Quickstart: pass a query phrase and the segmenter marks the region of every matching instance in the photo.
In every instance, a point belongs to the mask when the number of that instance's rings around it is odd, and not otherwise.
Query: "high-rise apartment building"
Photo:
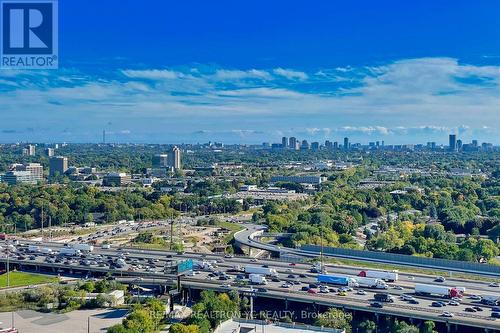
[[[23,155],[28,156],[35,156],[36,150],[35,145],[28,145],[22,150]]]
[[[289,140],[289,147],[292,149],[296,150],[297,148],[297,139],[294,137],[290,137]]]
[[[288,148],[289,144],[288,139],[287,137],[282,137],[282,148]]]
[[[45,152],[48,157],[53,157],[54,155],[54,148],[47,148],[46,147]]]
[[[67,157],[59,156],[54,156],[49,159],[49,177],[53,177],[57,175],[64,175],[68,169],[68,161]]]
[[[175,169],[181,169],[181,150],[176,146],[174,146],[171,150],[168,155],[168,166],[172,167]]]
[[[449,150],[452,151],[456,151],[457,149],[457,139],[455,134],[450,134],[449,137]]]
[[[344,139],[344,147],[343,145],[344,150],[348,150],[349,148],[349,139],[350,138],[346,137]]]

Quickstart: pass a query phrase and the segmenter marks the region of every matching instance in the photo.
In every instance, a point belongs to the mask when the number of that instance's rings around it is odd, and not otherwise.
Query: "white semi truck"
[[[259,266],[245,266],[245,270],[244,270],[246,274],[259,274],[265,276],[277,276],[278,274],[276,270],[272,268]]]
[[[388,289],[388,286],[384,280],[376,278],[360,277],[356,277],[355,280],[360,288],[364,288],[383,289]]]
[[[249,280],[251,284],[262,285],[266,285],[267,283],[266,277],[260,274],[250,274],[249,276]]]
[[[363,270],[357,275],[361,277],[375,278],[380,279],[386,281],[393,282],[397,281],[399,276],[397,271],[385,271],[367,270]]]
[[[432,296],[436,296],[446,298],[463,297],[463,292],[458,288],[453,287],[436,285],[416,284],[415,287],[415,294],[420,295]]]
[[[94,250],[94,246],[89,244],[81,243],[73,243],[75,244],[70,244],[70,248],[71,247],[82,252],[91,252]]]
[[[80,253],[82,252],[74,248],[68,247],[62,247],[59,252],[60,255],[69,256],[73,256],[82,254]]]

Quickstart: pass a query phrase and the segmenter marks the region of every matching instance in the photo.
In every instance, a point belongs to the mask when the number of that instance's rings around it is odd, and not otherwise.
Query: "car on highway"
[[[500,306],[496,306],[492,308],[491,311],[496,312],[500,312]]]
[[[479,300],[479,302],[482,298],[481,296],[477,295],[471,295],[470,294],[469,299],[475,300]]]
[[[292,263],[294,262],[290,263],[289,262],[289,266],[296,266],[296,263]]]
[[[474,309],[479,312],[482,312],[483,310],[481,307],[477,306],[473,306]]]
[[[308,288],[307,292],[311,294],[317,294],[318,293],[316,289],[310,288]]]
[[[299,274],[299,277],[302,278],[307,278],[307,275],[303,274]]]
[[[401,286],[396,285],[396,286],[393,287],[393,289],[397,290],[401,290],[405,289]]]
[[[286,282],[282,284],[281,287],[282,288],[290,288],[292,285]]]
[[[409,301],[415,298],[413,296],[406,294],[404,294],[400,296],[401,300],[405,301]]]
[[[277,277],[272,277],[271,281],[274,282],[281,282],[281,280]]]
[[[347,293],[344,291],[340,291],[336,294],[339,296],[347,296]]]
[[[500,318],[500,312],[492,312],[491,315],[492,318]]]
[[[493,282],[489,284],[489,287],[500,287],[500,283],[496,282]]]
[[[450,301],[449,300],[448,305],[453,306],[459,306],[460,304],[459,302],[455,301]]]
[[[420,302],[419,301],[415,299],[412,299],[408,301],[409,303],[415,305],[420,304]]]
[[[268,289],[264,288],[257,288],[257,292],[263,293],[267,293],[268,291]]]
[[[367,294],[366,291],[363,290],[359,290],[355,293],[358,295],[366,295]]]
[[[301,289],[301,291],[306,291],[307,292],[310,288],[307,286],[303,286]]]
[[[433,301],[431,304],[432,307],[441,307],[446,306],[442,303],[444,302],[437,301]]]
[[[446,279],[442,276],[437,277],[434,281],[437,282],[438,282],[442,283],[446,281]]]
[[[372,307],[379,308],[383,308],[383,303],[379,302],[374,302],[370,303],[371,308]]]
[[[309,288],[318,288],[319,286],[317,284],[311,283],[309,284]]]
[[[286,277],[293,279],[297,278],[296,277],[294,274],[290,274]]]
[[[446,317],[451,318],[449,317],[454,317],[454,314],[450,312],[446,311],[444,311],[441,315],[442,317]]]
[[[473,313],[477,312],[475,309],[471,307],[468,307],[464,309],[465,312],[469,312]]]

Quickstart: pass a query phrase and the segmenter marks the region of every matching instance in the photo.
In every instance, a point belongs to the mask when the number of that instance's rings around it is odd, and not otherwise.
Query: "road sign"
[[[178,263],[177,268],[177,275],[180,275],[186,272],[194,270],[193,269],[193,260],[191,259],[187,259],[189,260],[182,261]]]

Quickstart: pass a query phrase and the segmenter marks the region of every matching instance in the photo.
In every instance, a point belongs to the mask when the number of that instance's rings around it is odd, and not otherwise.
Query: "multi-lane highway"
[[[266,291],[255,291],[259,297],[268,297],[301,302],[316,302],[320,304],[381,313],[389,313],[402,316],[452,322],[465,325],[500,329],[500,322],[495,322],[491,316],[491,308],[470,297],[489,295],[500,295],[500,288],[485,281],[478,281],[449,278],[442,284],[454,287],[461,287],[466,289],[465,297],[459,305],[447,305],[438,308],[430,305],[438,298],[414,296],[419,304],[412,304],[399,298],[403,294],[413,295],[416,283],[435,284],[435,276],[399,274],[399,280],[389,284],[388,292],[396,298],[395,302],[385,305],[382,309],[374,308],[370,305],[377,290],[364,289],[364,293],[358,292],[359,288],[339,294],[336,286],[322,293],[316,288],[311,288],[318,293],[306,291],[317,279],[316,274],[310,272],[311,264],[305,263],[290,264],[282,261],[266,259],[254,259],[246,257],[234,257],[230,258],[213,254],[206,255],[194,253],[179,254],[170,252],[127,248],[120,249],[96,247],[92,253],[73,257],[66,257],[26,252],[28,241],[23,245],[15,245],[16,251],[12,250],[9,254],[10,264],[20,265],[24,268],[50,268],[62,274],[81,272],[109,273],[126,278],[157,284],[169,285],[176,279],[174,274],[177,261],[190,258],[198,262],[211,262],[212,270],[200,270],[196,273],[183,277],[183,285],[191,288],[224,290],[233,289],[244,291],[249,289],[247,277],[240,270],[249,265],[265,265],[276,269],[279,275],[273,280],[269,278],[269,284],[265,286]],[[340,275],[356,276],[361,269],[356,267],[327,265],[328,273]],[[57,243],[45,243],[37,245],[57,252],[65,245]],[[473,312],[465,312],[465,308],[479,307],[482,311]],[[6,250],[0,254],[0,262],[7,262]],[[444,310],[454,314],[452,318],[446,318],[441,316]],[[126,264],[119,267],[115,265],[119,258]],[[5,250],[8,245],[0,244]],[[283,284],[290,281],[289,285]]]
[[[265,231],[266,227],[261,225],[247,224],[244,230],[237,232],[234,236],[235,240],[235,244],[241,248],[257,249],[279,254],[280,257],[285,256],[291,256],[307,258],[314,258],[318,256],[318,252],[307,251],[300,249],[287,248],[259,241],[257,237]],[[381,262],[405,266],[411,266],[462,272],[477,274],[481,274],[499,278],[500,274],[496,266],[480,265],[473,268],[469,267],[453,266],[445,267],[443,262],[436,261],[423,263],[419,262],[414,263],[408,260],[403,260],[393,261],[389,259],[374,258],[357,254],[333,254],[325,251],[324,256],[330,257],[337,257],[368,261]]]

